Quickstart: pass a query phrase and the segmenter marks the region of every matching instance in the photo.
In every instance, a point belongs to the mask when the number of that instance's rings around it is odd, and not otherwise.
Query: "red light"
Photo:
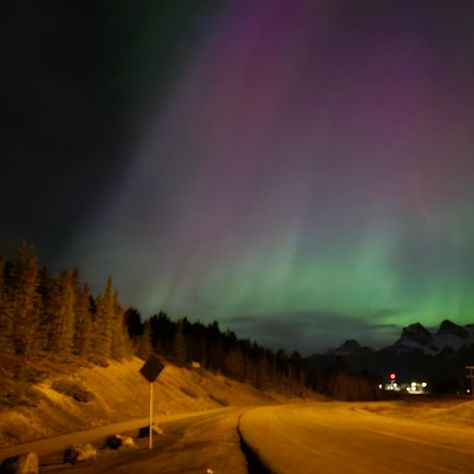
[[[393,380],[391,381],[395,380],[396,376],[397,375],[393,372],[391,372],[389,376],[390,380]]]

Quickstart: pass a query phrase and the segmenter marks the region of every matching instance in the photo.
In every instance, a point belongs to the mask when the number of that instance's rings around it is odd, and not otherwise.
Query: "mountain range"
[[[400,336],[393,344],[378,350],[362,345],[354,339],[347,340],[339,347],[324,354],[316,354],[305,359],[308,365],[314,367],[330,367],[337,363],[342,364],[351,372],[364,372],[387,379],[390,372],[395,372],[399,381],[423,380],[429,382],[433,391],[463,391],[467,386],[465,378],[465,365],[474,364],[474,324],[460,326],[448,320],[444,320],[437,330],[431,331],[418,322],[403,328]]]

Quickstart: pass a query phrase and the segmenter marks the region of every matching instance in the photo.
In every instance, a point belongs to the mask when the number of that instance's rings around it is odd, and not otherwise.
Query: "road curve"
[[[339,473],[365,474],[398,473],[422,473],[437,474],[474,473],[474,427],[470,427],[427,424],[414,420],[394,418],[369,412],[364,409],[364,403],[323,402],[310,404],[261,407],[250,410],[241,417],[240,430],[245,441],[271,471],[278,474]]]
[[[72,472],[76,474],[203,474],[209,469],[216,474],[247,474],[246,459],[240,448],[240,441],[237,430],[238,419],[246,409],[241,407],[229,407],[198,412],[158,417],[154,419],[164,428],[164,436],[154,436],[154,450],[143,449],[147,444],[146,438],[139,449],[122,452],[108,452],[111,450],[99,450],[98,462],[79,464],[73,467],[62,465],[64,448],[72,444],[93,443],[98,447],[103,446],[105,438],[109,434],[133,431],[146,425],[148,420],[134,420],[52,438],[0,450],[0,461],[7,457],[30,451],[36,452],[40,457],[41,472]]]

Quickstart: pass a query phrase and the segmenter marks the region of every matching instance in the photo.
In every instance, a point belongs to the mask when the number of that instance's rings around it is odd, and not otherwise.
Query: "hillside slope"
[[[39,400],[36,406],[23,406],[7,408],[0,411],[0,447],[16,444],[129,419],[145,417],[148,412],[148,384],[138,372],[143,363],[141,359],[133,357],[121,362],[111,361],[108,367],[81,367],[73,374],[57,376],[52,376],[33,386],[40,394]],[[253,387],[204,370],[167,364],[164,370],[155,384],[155,415],[170,414],[210,409],[225,406],[260,405],[291,401],[291,397],[280,394],[258,390]],[[76,387],[80,394],[85,393],[90,401],[78,401],[71,396],[55,390],[52,386],[57,387],[59,381],[63,385]],[[306,392],[305,396],[312,397],[311,392]]]

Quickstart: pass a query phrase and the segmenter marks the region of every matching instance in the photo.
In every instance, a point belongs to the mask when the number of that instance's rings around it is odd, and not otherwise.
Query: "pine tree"
[[[41,302],[40,307],[40,327],[38,328],[37,339],[38,347],[40,351],[49,350],[52,336],[55,330],[52,304],[53,288],[55,284],[55,280],[50,275],[46,265],[40,268],[38,275],[38,294],[39,292]]]
[[[244,365],[242,353],[240,348],[236,343],[228,349],[224,358],[224,373],[229,376],[238,380],[243,381],[244,379]]]
[[[141,316],[137,309],[133,308],[128,308],[125,314],[125,322],[129,336],[130,338],[134,339],[140,336],[143,332],[143,325],[141,321]]]
[[[76,289],[75,308],[74,306],[75,318],[74,347],[75,353],[83,357],[87,357],[91,354],[93,341],[92,328],[93,321],[92,318],[92,314],[90,310],[90,287],[86,284],[80,289]]]
[[[152,334],[151,333],[151,327],[150,320],[146,320],[144,323],[143,332],[139,338],[137,351],[137,355],[143,359],[147,359],[149,355],[153,354],[153,349],[151,339]]]
[[[176,361],[183,363],[187,362],[187,350],[186,341],[183,328],[183,320],[177,320],[176,328],[176,332],[174,337],[173,348],[173,356]]]
[[[125,311],[118,301],[118,296],[116,292],[114,295],[114,309],[112,323],[112,358],[120,360],[131,352],[131,346],[125,322]]]
[[[113,286],[111,277],[109,277],[107,281],[106,288],[104,294],[97,297],[97,311],[95,317],[95,321],[94,328],[97,333],[95,352],[98,356],[109,358],[112,354],[113,337],[112,330],[112,326],[115,313],[115,306]]]
[[[209,324],[207,328],[206,339],[206,363],[207,361],[206,367],[212,370],[220,371],[222,367],[223,355],[224,353],[222,339],[220,329],[217,321],[213,321],[213,323]]]
[[[75,324],[74,320],[75,288],[72,272],[62,272],[57,280],[54,281],[50,305],[50,315],[52,319],[52,326],[53,330],[50,335],[50,344],[48,348],[58,354],[68,354],[72,353],[74,340],[74,332]]]
[[[36,334],[40,324],[40,296],[37,291],[38,283],[37,257],[35,251],[23,242],[20,247],[18,254],[11,272],[11,277],[10,284],[7,295],[7,305],[12,318],[12,338],[14,346],[14,350],[16,354],[29,357],[33,355],[38,349]]]

